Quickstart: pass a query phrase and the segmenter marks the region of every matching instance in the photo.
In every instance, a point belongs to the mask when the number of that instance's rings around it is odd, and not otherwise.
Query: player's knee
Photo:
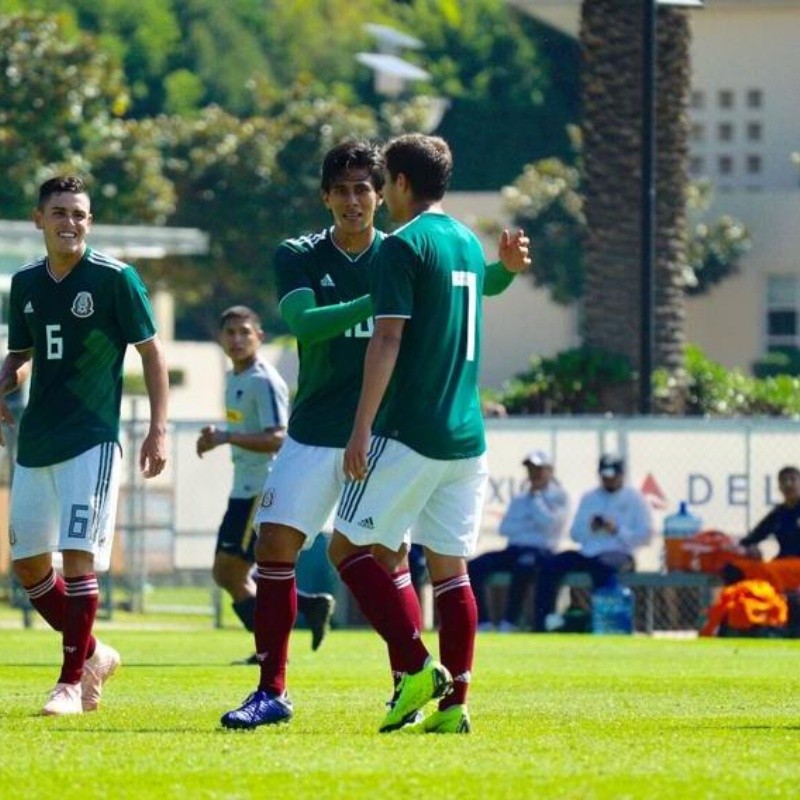
[[[292,563],[296,562],[298,555],[304,544],[305,536],[300,532],[287,526],[270,524],[261,524],[259,531],[255,548],[256,561],[275,561]]]
[[[32,586],[40,582],[49,574],[51,567],[50,562],[40,558],[33,558],[29,559],[21,559],[12,562],[12,568],[17,581],[23,586]]]
[[[356,545],[340,532],[335,530],[328,544],[328,557],[332,564],[337,568],[347,558],[357,553],[370,551],[370,547]]]
[[[216,560],[215,561],[212,568],[212,577],[216,585],[223,589],[228,590],[231,588],[232,582],[232,578],[230,571],[226,565]]]

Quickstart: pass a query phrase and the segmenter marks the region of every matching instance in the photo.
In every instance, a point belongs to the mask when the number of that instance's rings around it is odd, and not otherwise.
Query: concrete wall
[[[731,214],[745,221],[752,234],[753,246],[738,275],[727,279],[708,294],[697,298],[690,298],[687,305],[687,339],[698,345],[712,358],[729,367],[748,369],[765,351],[766,315],[766,289],[768,277],[783,275],[800,276],[800,238],[796,223],[800,216],[800,192],[767,192],[756,194],[731,193],[719,196],[714,210]]]

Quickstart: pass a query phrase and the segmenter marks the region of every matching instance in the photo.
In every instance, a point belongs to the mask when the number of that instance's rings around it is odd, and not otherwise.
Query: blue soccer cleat
[[[240,707],[228,712],[222,716],[220,721],[223,727],[231,729],[253,729],[263,725],[278,724],[288,722],[293,715],[293,706],[287,694],[278,695],[262,690],[257,690],[249,695]]]

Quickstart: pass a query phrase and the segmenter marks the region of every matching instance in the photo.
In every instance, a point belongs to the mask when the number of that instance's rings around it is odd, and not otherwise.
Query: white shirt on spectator
[[[571,529],[571,537],[578,544],[583,555],[591,557],[610,552],[621,552],[633,555],[635,549],[649,543],[653,531],[652,519],[650,509],[643,495],[633,487],[624,486],[613,492],[608,492],[602,486],[586,493],[581,499]],[[616,530],[613,534],[601,529],[593,530],[590,523],[597,515],[616,523]]]
[[[536,547],[554,552],[560,540],[566,522],[569,502],[567,494],[557,481],[551,479],[543,490],[531,492],[526,491],[513,497],[499,527],[499,534],[507,538],[509,545],[525,547]]]

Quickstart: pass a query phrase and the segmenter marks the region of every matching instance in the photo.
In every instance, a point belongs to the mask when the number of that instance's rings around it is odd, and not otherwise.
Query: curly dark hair
[[[323,192],[328,192],[338,177],[347,170],[354,169],[367,169],[369,173],[369,179],[376,191],[380,191],[383,187],[384,181],[384,162],[380,147],[376,144],[364,139],[350,139],[342,142],[329,150],[324,158],[321,173],[321,188]]]

